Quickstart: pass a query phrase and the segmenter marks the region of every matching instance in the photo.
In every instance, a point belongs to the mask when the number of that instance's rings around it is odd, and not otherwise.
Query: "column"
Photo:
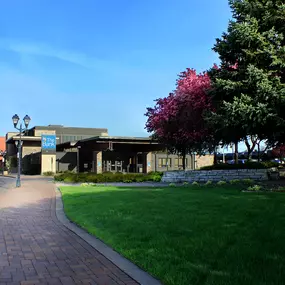
[[[146,158],[146,172],[148,173],[152,171],[154,171],[154,167],[152,159],[152,152],[148,152],[150,153],[147,153]]]
[[[97,174],[102,173],[103,168],[102,161],[102,151],[94,151],[93,154],[93,158],[94,172]]]

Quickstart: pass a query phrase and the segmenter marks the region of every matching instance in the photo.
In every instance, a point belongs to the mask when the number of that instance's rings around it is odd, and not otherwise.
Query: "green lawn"
[[[279,193],[241,193],[237,188],[216,187],[160,188],[98,187],[61,187],[66,214],[70,219],[101,239],[123,255],[168,285],[199,285],[204,284],[223,285],[275,285],[285,283],[285,194]]]

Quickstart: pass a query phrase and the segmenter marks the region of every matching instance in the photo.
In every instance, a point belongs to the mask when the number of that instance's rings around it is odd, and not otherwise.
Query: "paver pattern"
[[[25,285],[36,284],[71,284],[126,285],[132,285],[139,284],[83,240],[65,227],[57,220],[55,213],[55,196],[54,185],[46,179],[42,179],[24,178],[22,182],[22,188],[10,189],[4,192],[0,192],[0,285],[17,284]]]

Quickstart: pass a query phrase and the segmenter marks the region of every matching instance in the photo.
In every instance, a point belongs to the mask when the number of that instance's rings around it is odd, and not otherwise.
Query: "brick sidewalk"
[[[136,282],[83,240],[63,226],[57,219],[55,215],[55,198],[54,185],[43,179],[24,178],[21,188],[13,189],[0,194],[0,285],[17,284],[71,284],[84,284],[113,285],[117,284],[126,285],[134,285],[139,283]]]

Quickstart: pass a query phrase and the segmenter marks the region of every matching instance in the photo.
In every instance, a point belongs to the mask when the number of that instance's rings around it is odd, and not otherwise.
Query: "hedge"
[[[241,169],[265,169],[274,167],[278,167],[281,165],[277,163],[269,161],[264,161],[266,162],[247,162],[243,164],[227,164],[225,163],[217,164],[209,166],[202,167],[198,170],[222,170]]]
[[[129,183],[134,182],[143,182],[147,181],[160,182],[162,177],[163,173],[159,172],[154,172],[146,174],[134,173],[125,173],[127,174],[119,173],[106,173],[99,174],[89,173],[62,173],[54,175],[54,180],[59,182],[76,183],[85,183],[83,182],[95,183],[119,182]]]

